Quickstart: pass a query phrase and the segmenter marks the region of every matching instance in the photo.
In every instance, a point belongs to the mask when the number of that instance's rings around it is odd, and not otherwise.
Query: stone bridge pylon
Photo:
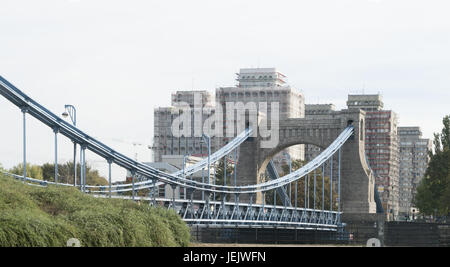
[[[309,144],[317,146],[323,149],[327,148],[349,124],[354,125],[354,135],[341,147],[341,210],[345,213],[376,213],[376,204],[374,200],[374,186],[375,180],[373,174],[368,165],[365,156],[365,142],[364,134],[365,112],[361,110],[352,110],[346,110],[338,111],[326,117],[320,119],[300,118],[287,119],[279,122],[279,141],[277,146],[273,148],[261,148],[261,137],[250,138],[240,146],[239,155],[239,162],[237,168],[238,184],[242,185],[249,184],[255,184],[261,182],[268,164],[272,157],[284,149],[294,145],[305,144]],[[257,203],[262,203],[262,195],[258,194],[257,199]]]

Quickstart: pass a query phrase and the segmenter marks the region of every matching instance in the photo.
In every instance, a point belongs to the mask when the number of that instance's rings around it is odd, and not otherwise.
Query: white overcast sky
[[[348,93],[382,93],[385,107],[398,113],[401,126],[421,126],[425,137],[431,138],[433,133],[441,130],[443,117],[450,113],[450,1],[424,0],[316,0],[304,1],[226,0],[155,1],[57,0],[24,1],[19,0],[2,0],[0,11],[0,74],[30,96],[57,114],[61,113],[65,104],[75,105],[78,112],[78,127],[133,158],[137,155],[140,161],[150,161],[150,150],[126,143],[138,142],[148,144],[152,141],[154,107],[170,105],[170,94],[177,90],[213,90],[217,87],[234,85],[235,73],[244,67],[275,67],[288,76],[289,83],[304,94],[307,103],[334,103],[339,109],[344,108]],[[7,169],[22,161],[21,116],[20,110],[0,96],[0,161]],[[28,121],[28,161],[39,165],[53,160],[53,136],[51,130],[30,117]],[[60,161],[71,160],[72,146],[69,140],[60,140]],[[105,162],[94,155],[88,153],[88,161],[105,174]],[[116,171],[116,179],[123,179],[123,171]]]

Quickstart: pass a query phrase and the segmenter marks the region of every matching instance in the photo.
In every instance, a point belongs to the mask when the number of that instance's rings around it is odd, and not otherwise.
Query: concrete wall
[[[401,222],[385,221],[385,214],[343,214],[342,221],[346,224],[344,232],[352,236],[347,244],[360,245],[365,245],[370,238],[378,238],[381,242],[382,246],[396,246],[419,247],[446,247],[450,246],[450,224],[427,223],[409,222]]]
[[[347,243],[339,233],[327,231],[316,231],[296,229],[274,228],[210,228],[198,226],[191,226],[191,242],[212,243],[230,243],[253,244],[338,244]]]
[[[450,247],[450,224],[399,222],[385,222],[385,216],[382,214],[353,214],[344,219],[347,225],[346,225],[343,232],[335,232],[278,228],[238,228],[230,227],[226,228],[220,227],[214,228],[210,228],[202,226],[191,226],[191,241],[205,243],[230,243],[253,244],[335,244],[357,246],[366,246],[368,240],[372,238],[376,238],[380,240],[381,246],[394,247],[398,246],[407,247]]]

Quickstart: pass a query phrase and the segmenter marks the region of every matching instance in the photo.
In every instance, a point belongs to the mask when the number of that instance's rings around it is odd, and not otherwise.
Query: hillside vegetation
[[[33,187],[0,174],[0,246],[28,246],[32,247],[51,246],[66,246],[68,239],[75,238],[81,241],[81,246],[101,247],[106,246],[188,246],[190,237],[189,229],[177,214],[171,210],[150,207],[144,204],[140,205],[131,201],[115,199],[100,199],[85,195],[73,188],[51,186],[47,188]]]

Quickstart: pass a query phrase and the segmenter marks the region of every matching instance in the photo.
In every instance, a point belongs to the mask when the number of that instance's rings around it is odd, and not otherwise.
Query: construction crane
[[[125,144],[132,145],[136,148],[137,147],[145,147],[152,151],[155,147],[152,145],[139,142],[128,141],[126,140],[115,138],[110,139],[115,142],[123,143]],[[138,161],[138,154],[139,153],[135,152],[135,160]]]

